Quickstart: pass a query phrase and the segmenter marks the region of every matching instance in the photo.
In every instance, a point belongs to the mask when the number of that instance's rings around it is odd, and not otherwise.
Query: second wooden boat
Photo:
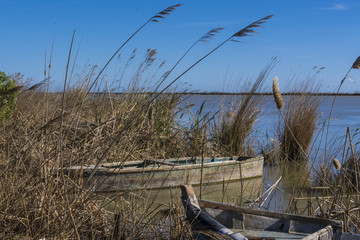
[[[238,240],[251,239],[295,239],[316,240],[320,239],[325,240],[335,239],[338,240],[342,239],[342,222],[325,219],[295,215],[266,211],[250,209],[214,202],[202,200],[197,200],[193,189],[191,185],[181,185],[182,194],[182,198],[188,222],[190,223],[196,239],[234,239]]]
[[[88,178],[95,166],[94,165],[74,166],[65,170],[73,176],[79,176],[89,183],[87,187],[95,191],[105,192],[144,189],[153,189],[169,187],[177,187],[181,184],[188,184],[197,185],[201,183],[206,184],[243,179],[261,177],[263,173],[263,156],[256,157],[230,157],[208,158],[195,157],[174,159],[134,161],[102,164],[97,170],[94,176],[88,181]]]

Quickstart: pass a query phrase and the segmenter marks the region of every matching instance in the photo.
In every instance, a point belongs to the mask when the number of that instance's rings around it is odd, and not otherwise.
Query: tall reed
[[[261,91],[263,84],[274,65],[275,60],[262,70],[248,93],[242,96],[232,104],[235,109],[227,109],[225,113],[220,116],[218,127],[215,137],[215,143],[218,150],[224,154],[241,155],[250,155],[254,154],[254,150],[249,145],[250,141],[249,137],[261,109],[263,103],[261,95],[255,95]]]
[[[289,160],[297,160],[306,159],[309,152],[309,148],[311,144],[314,133],[316,129],[318,116],[318,109],[321,102],[320,97],[315,95],[318,89],[318,87],[314,84],[312,78],[294,86],[290,93],[286,97],[285,104],[281,102],[282,98],[276,99],[276,93],[275,96],[275,101],[279,108],[283,110],[282,114],[284,119],[281,120],[279,124],[278,134],[280,146],[280,155],[282,159]]]
[[[327,154],[327,148],[329,132],[330,122],[335,103],[337,96],[339,93],[341,88],[349,74],[353,69],[360,69],[360,55],[354,62],[345,75],[341,81],[338,88],[333,100],[331,108],[329,115],[327,126],[326,136],[325,143],[325,157]],[[325,161],[325,164],[327,164],[327,161]]]
[[[3,123],[0,128],[0,221],[1,237],[15,237],[37,239],[43,238],[84,239],[100,239],[123,238],[133,239],[154,238],[170,238],[187,239],[191,237],[187,226],[183,224],[183,217],[175,201],[171,203],[168,216],[174,224],[169,226],[166,221],[159,222],[157,218],[158,209],[142,204],[146,194],[142,192],[132,193],[118,193],[116,197],[120,203],[108,196],[97,194],[89,190],[81,175],[69,178],[66,168],[74,165],[85,167],[90,164],[95,164],[94,174],[101,163],[115,161],[122,162],[135,159],[180,157],[196,153],[185,136],[194,136],[203,130],[202,116],[187,132],[177,123],[178,116],[184,112],[178,107],[181,99],[172,86],[175,82],[225,43],[248,35],[271,18],[270,16],[258,20],[232,35],[189,67],[164,87],[161,81],[157,81],[155,86],[143,85],[142,75],[146,72],[147,67],[156,61],[156,51],[152,50],[147,52],[127,91],[115,97],[109,90],[102,91],[100,77],[115,56],[147,23],[156,22],[168,15],[180,5],[174,5],[154,15],[127,40],[120,47],[102,68],[92,67],[73,85],[69,84],[70,77],[71,53],[69,53],[66,82],[62,93],[42,93],[33,89],[20,95],[17,102],[17,108],[12,117]],[[202,40],[209,40],[218,30],[208,32]],[[260,79],[254,87],[253,93],[261,84]],[[149,89],[161,89],[153,93]],[[49,83],[44,80],[46,90]],[[252,103],[248,100],[247,106]]]
[[[333,147],[325,152],[324,161],[319,167],[314,165],[314,161],[308,151],[311,141],[312,132],[316,125],[316,110],[321,100],[315,98],[306,100],[310,95],[308,90],[302,90],[303,95],[298,92],[296,96],[291,96],[296,104],[287,96],[283,99],[277,84],[276,78],[273,85],[274,98],[283,120],[279,133],[282,146],[282,153],[284,158],[291,159],[307,159],[306,164],[311,164],[311,171],[306,171],[301,170],[301,176],[306,176],[310,175],[314,181],[311,188],[304,188],[305,184],[297,188],[298,183],[293,187],[287,211],[297,214],[305,214],[306,210],[302,205],[299,210],[299,202],[307,200],[307,214],[310,216],[317,216],[325,218],[341,220],[344,222],[344,231],[351,232],[360,233],[360,212],[357,206],[360,200],[359,189],[360,189],[359,182],[360,178],[359,159],[356,137],[358,137],[357,131],[351,132],[348,127],[344,138],[338,138],[329,145]],[[350,70],[359,68],[358,64],[360,57],[355,62]],[[297,128],[294,120],[299,119]],[[339,90],[347,75],[343,79],[338,90]],[[297,116],[296,111],[300,113],[301,116]],[[333,110],[334,100],[330,114]],[[285,140],[289,142],[285,146]],[[302,116],[307,116],[304,120]],[[286,129],[288,133],[286,139]],[[294,149],[289,152],[289,148]],[[312,111],[306,111],[307,108]],[[305,162],[299,162],[300,165]],[[301,85],[307,87],[309,85]]]

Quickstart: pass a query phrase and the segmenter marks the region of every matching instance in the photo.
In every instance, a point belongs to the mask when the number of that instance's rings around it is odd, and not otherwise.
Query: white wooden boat
[[[93,165],[73,166],[65,170],[72,176],[78,176],[83,178],[84,182],[88,182],[87,187],[95,191],[105,192],[144,189],[153,189],[171,187],[177,187],[181,184],[188,184],[197,185],[201,183],[206,184],[261,177],[263,173],[263,156],[253,157],[236,157],[203,158],[196,157],[173,159],[161,159],[155,160],[149,159],[141,161],[135,161],[110,163],[102,164],[91,179],[87,179],[95,166]]]

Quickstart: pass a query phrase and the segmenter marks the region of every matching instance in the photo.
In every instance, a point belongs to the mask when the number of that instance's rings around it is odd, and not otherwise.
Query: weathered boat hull
[[[128,162],[124,164],[119,169],[119,163],[104,164],[99,168],[94,176],[88,182],[88,187],[95,191],[105,192],[112,191],[119,191],[141,189],[153,189],[171,187],[176,187],[182,184],[188,184],[197,185],[201,183],[201,175],[203,184],[208,184],[220,182],[261,177],[263,172],[263,156],[256,157],[237,157],[227,158],[205,159],[203,165],[200,158],[188,158],[160,160],[153,160],[151,164],[145,167],[138,167],[145,162],[141,161]],[[72,167],[71,169],[73,173],[81,174],[86,182],[89,174],[93,168],[93,165],[80,168]]]
[[[190,216],[192,229],[199,232],[206,230],[214,231],[214,227],[209,226],[208,222],[202,221],[198,221],[195,214],[200,215],[191,209],[196,207],[215,220],[234,233],[239,233],[250,239],[297,239],[316,240],[321,239],[325,240],[336,239],[341,239],[342,235],[342,223],[338,221],[294,215],[250,209],[214,202],[202,200],[197,201],[196,199],[188,189],[192,189],[191,186],[182,186],[182,197],[187,216]],[[201,236],[205,238],[206,236]]]
[[[287,234],[293,238],[311,240],[324,239],[341,239],[342,230],[342,226],[341,222],[324,219],[279,213],[267,211],[249,209],[223,204],[216,203],[209,201],[203,201],[199,200],[200,207],[216,220],[219,221],[227,227],[231,229],[235,229],[246,235],[250,234],[257,237],[274,237]]]

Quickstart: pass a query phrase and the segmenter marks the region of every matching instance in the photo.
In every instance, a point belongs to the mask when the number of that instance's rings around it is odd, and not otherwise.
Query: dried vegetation
[[[209,154],[218,154],[209,143],[208,123],[214,119],[197,112],[189,127],[180,125],[178,120],[185,112],[186,108],[179,108],[182,96],[174,93],[173,84],[187,72],[227,42],[255,33],[254,29],[260,27],[273,16],[268,16],[253,23],[231,36],[198,60],[180,75],[165,85],[167,79],[172,71],[192,47],[198,42],[208,41],[222,29],[217,28],[210,31],[197,41],[171,69],[163,74],[159,80],[144,84],[143,77],[156,61],[156,50],[148,50],[139,65],[126,91],[121,94],[114,94],[104,87],[103,73],[122,48],[147,24],[163,20],[181,5],[174,5],[154,15],[120,46],[101,69],[95,66],[83,71],[75,83],[71,83],[70,63],[74,34],[70,48],[63,93],[51,93],[49,85],[51,62],[45,72],[42,84],[22,92],[17,99],[17,107],[11,118],[0,125],[0,238],[63,239],[133,239],[155,238],[190,239],[191,235],[188,225],[184,224],[183,215],[175,200],[170,203],[165,212],[144,202],[145,196],[142,191],[130,194],[118,193],[115,198],[89,191],[85,188],[82,178],[68,178],[66,167],[77,165],[95,164],[97,168],[103,162],[136,160],[147,158],[163,158],[199,155],[198,149],[208,148]],[[136,55],[135,50],[124,67],[123,72],[130,65]],[[248,116],[253,120],[257,114]],[[244,107],[250,107],[248,102]]]

